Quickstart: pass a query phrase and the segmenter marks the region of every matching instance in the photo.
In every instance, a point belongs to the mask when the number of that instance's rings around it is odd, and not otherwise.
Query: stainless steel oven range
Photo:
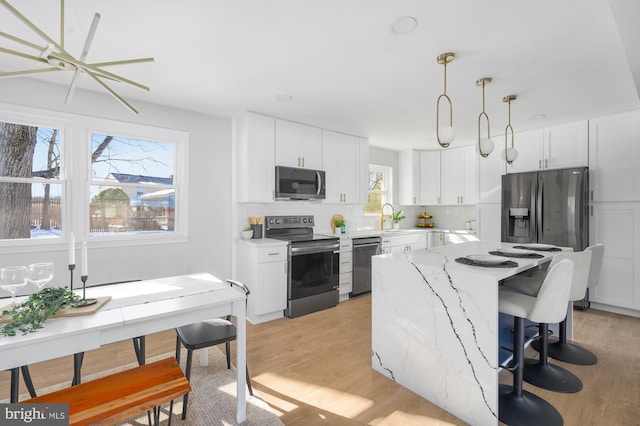
[[[288,301],[285,313],[287,317],[292,318],[336,306],[339,299],[338,281],[339,269],[339,238],[330,235],[314,234],[313,230],[314,222],[313,216],[265,216],[265,237],[283,240],[289,242],[287,293]]]

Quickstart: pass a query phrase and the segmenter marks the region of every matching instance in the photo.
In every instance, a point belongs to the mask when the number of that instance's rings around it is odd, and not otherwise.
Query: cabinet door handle
[[[284,271],[285,275],[288,274],[288,262],[285,261],[284,264]]]
[[[590,198],[592,202],[594,199],[594,192],[592,189],[590,192]]]
[[[591,205],[590,208],[590,215],[593,216],[594,208],[593,210],[593,205]]]
[[[548,168],[548,159],[545,159],[544,164],[545,164],[545,168]]]
[[[273,190],[272,193],[272,200],[276,201],[275,200],[275,190]]]
[[[304,167],[304,157],[302,157],[302,167]]]
[[[539,169],[543,168],[542,167],[542,160],[539,160]]]
[[[415,195],[413,198],[413,204],[417,204],[417,198]]]
[[[267,254],[269,255],[267,256],[277,256],[281,253],[277,252],[272,252]]]

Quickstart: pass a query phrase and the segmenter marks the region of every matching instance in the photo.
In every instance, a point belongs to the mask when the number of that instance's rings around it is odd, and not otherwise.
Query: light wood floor
[[[456,425],[464,423],[371,369],[370,296],[366,295],[342,303],[335,308],[293,319],[283,319],[259,325],[248,325],[247,353],[250,372],[255,389],[279,416],[285,425]],[[593,310],[574,312],[575,340],[598,355],[599,363],[592,366],[578,366],[552,361],[567,368],[582,379],[585,388],[577,394],[561,394],[540,390],[526,384],[524,388],[541,396],[554,405],[562,413],[566,425],[640,425],[640,319]],[[131,342],[120,342],[86,353],[83,376],[135,360]],[[36,388],[71,380],[71,356],[30,366]],[[147,356],[174,351],[175,337],[173,330],[147,336]],[[9,373],[4,371],[0,375],[0,387],[8,397]],[[502,372],[500,381],[509,383],[511,379],[509,372]]]

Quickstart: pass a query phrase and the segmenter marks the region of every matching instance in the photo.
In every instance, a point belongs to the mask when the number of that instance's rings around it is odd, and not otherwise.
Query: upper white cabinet
[[[398,161],[399,169],[398,173],[399,179],[399,183],[398,187],[399,191],[399,205],[416,205],[420,204],[420,152],[415,150],[406,150],[399,153]]]
[[[589,121],[589,162],[591,197],[592,201],[640,201],[640,110],[634,112],[599,118]]]
[[[318,128],[284,120],[275,119],[275,139],[276,143],[275,158],[276,164],[280,166],[286,166],[323,170],[322,157],[322,130]]]
[[[419,180],[420,184],[419,197],[419,204],[424,205],[432,205],[439,204],[441,197],[441,155],[440,151],[420,151],[419,173]]]
[[[274,201],[275,172],[275,118],[252,113],[248,113],[236,122],[238,134],[237,155],[237,202],[260,202],[265,203]]]
[[[512,164],[507,166],[508,173],[512,173],[550,169],[556,169],[574,167],[584,167],[589,165],[589,127],[587,120],[536,130],[515,133],[515,147],[518,152],[518,157]],[[509,147],[511,141],[508,139]]]
[[[479,155],[475,151],[475,146],[466,146],[462,147],[444,150],[440,152],[441,164],[441,204],[449,205],[458,204],[475,204],[478,200],[478,180],[477,176]]]
[[[323,156],[322,161],[326,177],[326,197],[325,202],[332,203],[365,204],[368,193],[367,183],[368,169],[368,142],[362,138],[326,130],[322,130]]]

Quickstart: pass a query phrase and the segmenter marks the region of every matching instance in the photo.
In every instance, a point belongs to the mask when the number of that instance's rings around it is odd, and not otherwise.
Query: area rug
[[[181,420],[182,404],[182,398],[174,401],[172,425],[180,426],[184,425],[203,426],[224,426],[239,425],[236,421],[236,371],[234,367],[227,369],[225,355],[215,347],[210,347],[208,351],[209,362],[207,367],[200,366],[198,352],[194,353],[191,375],[191,381],[192,391],[189,396],[187,419]],[[247,389],[247,420],[241,425],[270,426],[282,426],[283,424],[267,403],[262,400],[254,387],[254,395],[250,396]],[[83,382],[135,367],[136,363],[124,366],[83,377]],[[124,426],[144,426],[149,425],[147,416],[143,415],[117,425]],[[168,425],[169,404],[164,404],[160,418],[162,426]],[[67,383],[41,389],[37,391],[38,395],[45,394],[66,387]],[[174,356],[172,352],[155,357],[149,358],[147,362]],[[183,369],[186,361],[186,352],[184,348],[181,358]],[[20,400],[29,399],[28,393],[20,396]]]

